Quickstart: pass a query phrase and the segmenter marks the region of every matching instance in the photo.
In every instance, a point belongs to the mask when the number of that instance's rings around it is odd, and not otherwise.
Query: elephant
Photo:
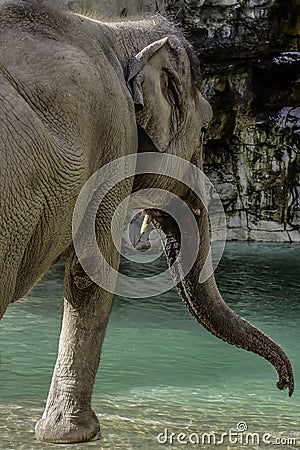
[[[36,437],[42,441],[57,443],[86,442],[100,437],[100,425],[91,405],[91,396],[114,294],[96,284],[85,272],[74,248],[72,229],[73,211],[82,188],[100,168],[120,158],[142,153],[175,155],[203,170],[203,134],[212,118],[212,109],[200,92],[201,73],[198,59],[192,46],[172,22],[159,15],[116,21],[103,21],[72,12],[64,12],[46,4],[24,0],[2,0],[0,6],[0,94],[1,100],[0,119],[0,181],[1,185],[0,214],[0,318],[4,315],[9,304],[22,298],[60,257],[65,257],[64,303],[58,355],[44,413],[35,426]],[[237,315],[226,304],[219,293],[213,273],[204,281],[199,280],[199,275],[210,252],[208,212],[204,204],[180,181],[150,174],[130,177],[107,194],[97,212],[95,231],[99,248],[114,269],[119,270],[119,252],[111,237],[110,221],[119,204],[134,192],[154,186],[174,194],[190,208],[201,238],[193,268],[179,281],[173,261],[179,253],[181,235],[175,219],[159,209],[145,207],[154,227],[159,233],[170,269],[180,297],[196,320],[219,339],[262,356],[273,365],[279,376],[277,387],[293,393],[294,383],[292,366],[285,352],[265,334]],[[123,214],[116,225],[121,240]]]

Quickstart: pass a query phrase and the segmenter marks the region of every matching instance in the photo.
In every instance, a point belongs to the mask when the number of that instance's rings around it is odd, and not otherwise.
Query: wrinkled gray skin
[[[60,443],[88,441],[99,436],[99,424],[91,405],[91,395],[113,296],[94,284],[83,271],[74,252],[71,233],[72,213],[76,199],[83,185],[95,171],[113,159],[139,151],[157,151],[171,153],[191,161],[201,168],[201,134],[211,117],[211,109],[197,89],[197,63],[188,44],[169,22],[160,17],[125,23],[103,23],[79,15],[60,13],[45,6],[23,2],[0,2],[0,95],[1,99],[0,120],[1,193],[0,204],[1,235],[0,240],[0,318],[9,304],[23,297],[61,255],[66,256],[63,321],[57,361],[44,414],[36,425],[36,436],[41,440]],[[208,223],[204,206],[180,185],[159,179],[160,187],[167,188],[201,209],[201,215],[197,219],[202,239],[197,261],[185,280],[178,283],[178,291],[191,313],[205,328],[224,341],[261,355],[273,364],[279,375],[278,389],[288,388],[290,396],[293,391],[293,375],[291,365],[283,350],[268,337],[232,312],[222,300],[213,276],[200,286],[198,276],[209,249]],[[110,222],[112,213],[120,202],[133,191],[130,178],[103,201],[97,216],[96,230],[99,248],[112,266],[118,268],[119,256],[110,236]],[[176,224],[171,218],[157,210],[151,210],[154,225],[160,233],[170,267],[177,255],[180,238]],[[135,180],[133,189],[155,185],[153,178],[146,177]],[[170,268],[175,281],[181,268],[175,265]],[[152,43],[157,43],[147,48],[142,58],[134,59],[137,54]],[[119,224],[120,238],[123,224]]]

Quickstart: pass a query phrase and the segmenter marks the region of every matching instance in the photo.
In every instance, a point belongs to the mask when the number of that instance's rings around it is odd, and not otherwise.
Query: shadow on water
[[[300,395],[297,388],[300,383],[299,340],[300,336],[300,245],[229,243],[216,274],[219,287],[226,301],[238,313],[259,327],[284,347],[292,361],[296,376],[296,391],[290,400],[285,392],[279,392],[275,387],[276,373],[270,364],[255,355],[232,347],[213,337],[195,322],[181,303],[174,289],[158,296],[140,299],[116,297],[104,346],[101,366],[94,391],[93,405],[100,418],[104,438],[99,442],[58,448],[156,449],[161,447],[156,436],[167,428],[169,433],[214,433],[220,435],[232,429],[236,431],[237,422],[246,422],[249,432],[257,432],[261,441],[246,445],[242,440],[238,445],[225,441],[216,447],[221,449],[234,448],[271,448],[262,442],[263,433],[269,433],[282,444],[275,448],[298,448],[291,440],[287,446],[284,439],[291,438],[300,441]],[[40,282],[28,296],[10,307],[0,326],[0,430],[0,450],[58,449],[52,444],[41,444],[34,439],[33,426],[43,409],[56,356],[61,316],[63,268],[61,262]],[[153,263],[142,267],[127,261],[122,261],[122,272],[141,277],[152,275],[165,268],[165,260],[160,257]],[[177,441],[171,445],[166,448],[183,448]],[[215,448],[212,444],[200,448]],[[187,448],[196,448],[191,443]]]

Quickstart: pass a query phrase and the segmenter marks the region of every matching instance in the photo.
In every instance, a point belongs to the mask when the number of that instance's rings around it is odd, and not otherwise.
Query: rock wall
[[[223,201],[228,221],[228,239],[300,242],[300,48],[300,0],[112,0],[51,0],[71,9],[94,10],[101,14],[120,17],[150,11],[171,15],[187,32],[197,51],[202,64],[203,76],[202,91],[211,103],[214,111],[214,119],[206,138],[205,171],[218,190]]]

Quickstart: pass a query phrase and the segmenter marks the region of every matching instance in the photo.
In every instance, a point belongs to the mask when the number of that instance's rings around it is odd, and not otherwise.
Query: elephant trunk
[[[200,273],[206,266],[211,267],[211,260],[208,221],[206,210],[202,208],[200,217],[197,217],[200,236],[200,242],[199,249],[194,266],[183,279],[179,278],[182,271],[180,257],[180,233],[175,221],[165,215],[153,215],[152,221],[161,238],[173,279],[179,294],[183,301],[197,321],[215,336],[230,344],[257,354],[263,357],[273,365],[279,376],[277,387],[281,390],[288,388],[290,397],[293,393],[294,387],[294,380],[292,366],[285,352],[273,341],[269,337],[233,312],[227,305],[222,298],[217,287],[213,273],[203,282],[199,282]],[[193,243],[191,238],[191,248],[186,251],[192,254]]]

